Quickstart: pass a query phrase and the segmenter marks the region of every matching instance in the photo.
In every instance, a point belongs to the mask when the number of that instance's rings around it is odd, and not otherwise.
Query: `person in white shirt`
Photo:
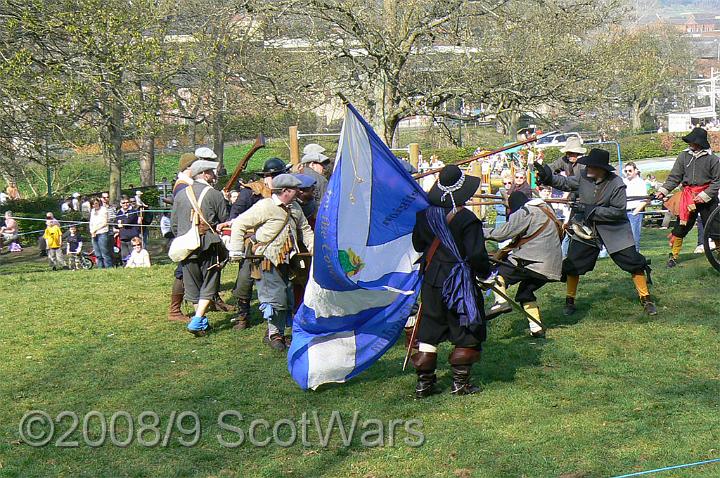
[[[624,175],[623,180],[626,186],[626,193],[627,197],[641,197],[647,195],[647,184],[642,178],[639,170],[634,162],[625,163],[623,170]],[[628,200],[626,207],[627,216],[630,223],[635,244],[636,250],[640,252],[640,243],[642,220],[643,216],[641,212],[648,203],[643,200]]]
[[[61,212],[64,213],[68,213],[73,210],[72,209],[71,198],[67,198],[61,205]]]
[[[166,212],[162,214],[160,221],[160,227],[162,236],[166,239],[166,249],[169,250],[170,244],[175,236],[172,232],[171,218],[169,213]]]
[[[18,239],[18,226],[16,221],[12,215],[12,211],[6,211],[4,217],[5,225],[0,228],[0,249],[6,244],[10,244]]]
[[[101,205],[101,201],[94,197],[91,201],[92,207],[89,220],[89,230],[92,240],[93,249],[97,260],[97,264],[98,268],[109,268],[113,267],[113,258],[111,241],[112,239],[109,224],[109,214],[107,209]]]
[[[146,249],[142,249],[142,241],[138,236],[131,238],[132,251],[126,264],[125,268],[130,268],[149,267],[151,266],[149,254]]]

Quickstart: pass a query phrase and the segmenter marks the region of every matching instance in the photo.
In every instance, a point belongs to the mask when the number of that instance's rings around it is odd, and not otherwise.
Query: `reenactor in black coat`
[[[677,185],[682,185],[679,216],[671,234],[671,249],[667,266],[675,267],[685,237],[695,224],[698,214],[702,217],[706,235],[710,235],[717,243],[720,231],[714,230],[715,226],[708,223],[709,215],[718,207],[718,194],[720,190],[720,159],[712,153],[707,137],[707,133],[703,128],[697,127],[681,139],[689,144],[689,148],[680,153],[665,183],[658,190],[656,197],[663,200]]]
[[[571,315],[576,311],[575,300],[580,276],[593,270],[603,244],[613,260],[622,270],[630,273],[645,311],[648,315],[656,315],[656,308],[649,295],[646,274],[650,270],[646,258],[636,250],[631,228],[626,212],[626,187],[622,179],[613,173],[614,167],[609,164],[609,152],[593,148],[587,155],[577,161],[587,167],[576,176],[568,177],[553,175],[550,167],[535,162],[539,183],[562,190],[576,192],[578,201],[573,207],[573,216],[570,221],[576,224],[562,269],[562,280],[567,281],[567,293],[564,314]]]
[[[469,382],[472,364],[480,359],[481,344],[487,337],[482,295],[477,285],[477,277],[485,278],[490,268],[484,241],[482,223],[472,212],[462,207],[475,193],[480,185],[479,178],[467,176],[455,165],[449,165],[440,172],[438,181],[429,192],[431,207],[417,214],[417,220],[412,236],[414,248],[423,253],[421,266],[423,282],[421,292],[422,304],[417,328],[418,352],[411,357],[418,376],[415,397],[420,398],[430,395],[436,382],[437,346],[444,341],[450,341],[455,347],[449,358],[453,376],[452,393],[458,395],[471,394],[480,390]]]

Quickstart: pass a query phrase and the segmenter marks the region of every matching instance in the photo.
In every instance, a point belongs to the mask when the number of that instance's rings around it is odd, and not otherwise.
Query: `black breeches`
[[[480,323],[468,326],[461,326],[457,314],[447,308],[442,298],[442,289],[425,283],[422,286],[422,308],[418,332],[417,341],[437,346],[440,342],[449,341],[458,347],[481,349],[481,343],[487,338],[486,326],[482,317]],[[481,314],[483,305],[482,296],[478,290],[478,304]]]
[[[567,256],[563,261],[562,270],[563,282],[568,275],[581,276],[593,270],[600,252],[600,249],[591,245],[575,240],[571,240]],[[622,250],[610,254],[611,259],[623,270],[631,274],[645,271],[647,267],[647,261],[645,257],[636,250],[634,246],[631,246]]]
[[[537,299],[534,293],[547,283],[549,280],[541,278],[538,274],[528,271],[519,270],[502,264],[499,269],[499,274],[503,279],[506,286],[520,283],[514,299],[521,304],[531,302],[535,302]]]

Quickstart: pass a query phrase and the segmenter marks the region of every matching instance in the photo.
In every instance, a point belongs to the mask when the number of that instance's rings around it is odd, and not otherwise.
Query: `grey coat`
[[[579,162],[572,163],[568,160],[566,156],[562,156],[554,161],[548,166],[552,169],[553,173],[558,173],[564,171],[567,176],[574,176],[578,175],[581,171],[585,169],[585,165],[578,163]]]
[[[309,176],[315,179],[316,181],[314,193],[314,198],[318,206],[320,205],[323,197],[328,186],[328,182],[327,178],[323,175],[318,173],[310,167],[306,166],[302,168],[301,173]]]
[[[559,173],[564,171],[567,177],[577,176],[587,167],[583,164],[578,163],[580,162],[571,163],[567,157],[568,156],[562,156],[549,165],[553,173]],[[570,201],[577,199],[576,193],[571,193],[568,197]]]
[[[590,217],[584,222],[594,228],[600,240],[605,246],[610,254],[620,251],[629,247],[634,247],[634,241],[630,224],[627,218],[626,207],[627,202],[626,187],[622,179],[614,173],[609,173],[601,182],[587,176],[587,170],[583,169],[578,176],[568,177],[553,174],[552,181],[552,186],[563,191],[577,191],[578,202],[583,204],[596,206]],[[577,212],[573,210],[573,216]]]
[[[538,236],[518,248],[514,249],[509,257],[509,261],[515,263],[514,258],[539,262],[530,264],[526,267],[551,280],[559,280],[561,275],[562,261],[561,241],[555,224],[551,221]],[[540,210],[541,205],[550,208],[540,199],[532,199],[522,208],[511,214],[507,222],[493,229],[486,228],[484,232],[486,239],[499,242],[520,237],[527,237],[533,234],[549,220],[548,216]]]
[[[211,188],[204,197],[200,208],[205,218],[213,228],[218,224],[226,221],[228,217],[228,213],[227,204],[221,192]],[[192,205],[184,189],[175,197],[171,216],[171,228],[176,237],[186,233],[190,230],[191,224],[191,217]],[[201,245],[200,250],[207,250],[209,246],[215,243],[223,243],[217,234],[210,233],[201,235]],[[197,200],[199,200],[203,189],[212,187],[203,182],[195,181],[191,186]],[[201,222],[199,230],[204,231],[208,227]]]

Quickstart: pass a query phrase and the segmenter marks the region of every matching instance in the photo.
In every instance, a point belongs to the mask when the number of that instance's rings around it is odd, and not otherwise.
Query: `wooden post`
[[[481,183],[475,195],[482,194],[483,192],[481,161],[475,161],[470,163],[469,167],[466,172],[467,175],[473,176],[481,178]],[[474,205],[470,208],[474,214],[475,213],[478,218],[482,219],[485,215],[485,206]]]
[[[294,170],[296,170],[300,162],[299,137],[298,139],[298,126],[289,126],[289,137],[290,159]]]
[[[409,161],[417,170],[419,166],[419,159],[420,149],[418,143],[409,143]]]

